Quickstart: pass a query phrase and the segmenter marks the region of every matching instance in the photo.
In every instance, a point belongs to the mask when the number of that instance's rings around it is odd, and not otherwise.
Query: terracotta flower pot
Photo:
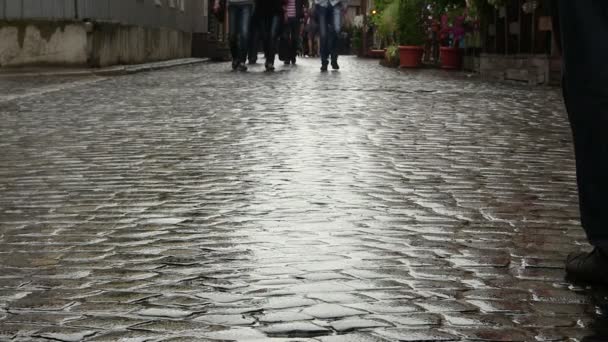
[[[417,46],[399,46],[400,64],[399,66],[402,68],[416,68],[421,66],[422,62],[422,58],[424,51],[423,47]]]
[[[454,70],[455,69],[461,69],[462,65],[462,53],[461,49],[457,48],[449,47],[440,47],[440,54],[441,68]]]

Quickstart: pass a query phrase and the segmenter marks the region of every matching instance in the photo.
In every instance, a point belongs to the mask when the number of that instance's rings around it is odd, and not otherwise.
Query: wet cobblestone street
[[[320,74],[317,60],[301,60],[297,67],[279,67],[274,74],[263,73],[259,65],[246,74],[229,73],[229,64],[206,64],[120,77],[38,82],[32,79],[0,85],[0,245],[0,341],[282,341],[337,342],[434,341],[579,341],[608,324],[600,318],[606,310],[606,295],[574,286],[564,280],[563,262],[568,253],[588,246],[579,223],[571,137],[559,90],[490,83],[463,75],[430,70],[402,71],[380,67],[375,60],[341,59],[342,71]]]

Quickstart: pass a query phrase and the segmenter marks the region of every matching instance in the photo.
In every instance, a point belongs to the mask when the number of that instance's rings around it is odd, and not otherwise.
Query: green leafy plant
[[[424,11],[426,4],[424,0],[397,0],[399,5],[398,28],[398,33],[399,43],[402,45],[409,45],[418,46],[423,44],[425,40],[425,24]]]
[[[398,64],[399,60],[399,50],[397,45],[391,45],[389,46],[388,46],[385,53],[385,57],[389,64]]]
[[[398,26],[398,22],[400,14],[399,10],[399,6],[400,0],[394,0],[382,11],[378,17],[379,18],[377,26],[379,34],[384,44],[389,45],[393,44],[397,40]]]

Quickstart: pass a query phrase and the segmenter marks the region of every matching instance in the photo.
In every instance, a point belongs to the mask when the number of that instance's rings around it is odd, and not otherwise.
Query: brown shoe
[[[566,270],[568,279],[577,282],[581,282],[602,285],[608,285],[608,257],[600,248],[595,248],[592,252],[574,253],[569,255],[566,264]]]

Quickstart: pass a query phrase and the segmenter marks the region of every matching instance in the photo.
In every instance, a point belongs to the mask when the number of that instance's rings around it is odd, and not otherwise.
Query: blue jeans
[[[228,9],[229,11],[229,21],[230,43],[231,54],[234,62],[245,63],[246,61],[248,51],[249,33],[250,23],[253,10],[253,5],[234,5],[230,4]]]
[[[341,29],[341,4],[334,6],[328,5],[326,8],[317,4],[316,11],[319,24],[320,46],[321,59],[323,64],[327,64],[330,57],[332,61],[336,61],[338,57],[336,52],[338,35]]]

